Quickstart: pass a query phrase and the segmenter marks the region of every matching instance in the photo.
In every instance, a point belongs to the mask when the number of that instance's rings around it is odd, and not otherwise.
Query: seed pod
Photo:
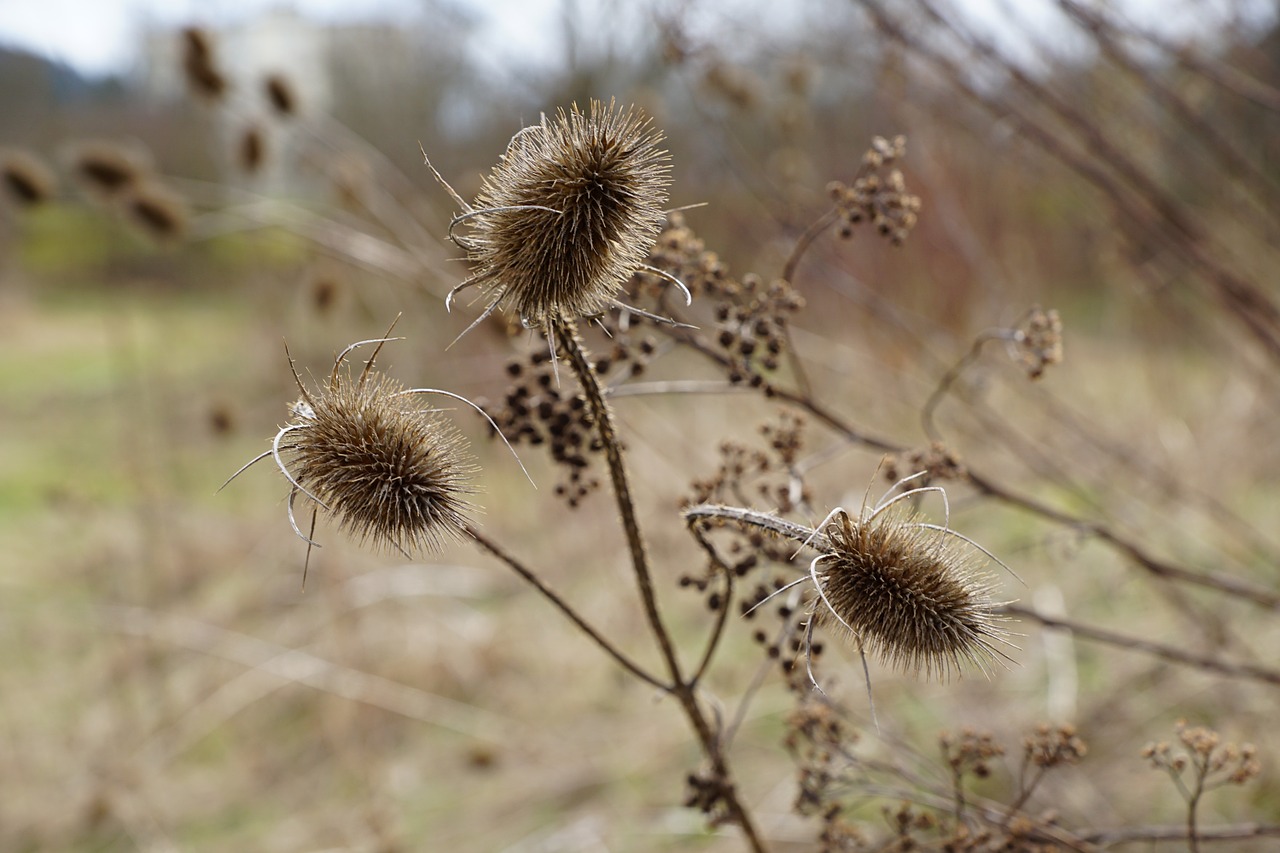
[[[335,381],[318,394],[307,394],[293,407],[294,419],[281,432],[280,452],[291,459],[290,476],[295,486],[328,510],[344,529],[359,539],[389,545],[402,552],[437,548],[447,539],[460,536],[465,529],[470,477],[475,469],[459,431],[444,416],[415,402],[396,381],[377,373],[367,373],[357,380]]]
[[[859,521],[840,511],[822,530],[831,547],[816,565],[816,581],[821,594],[815,603],[818,619],[850,629],[884,661],[899,669],[945,678],[968,662],[983,668],[1004,655],[994,646],[1006,636],[992,598],[994,578],[974,571],[973,552],[965,539],[949,530],[917,521],[914,515],[899,502]]]
[[[492,295],[492,304],[511,305],[528,324],[544,325],[557,316],[591,316],[612,305],[620,288],[642,266],[663,225],[670,169],[667,152],[657,147],[663,136],[638,112],[593,100],[585,113],[576,106],[517,133],[484,183],[473,205],[454,222],[470,226],[468,234],[455,234],[455,239],[467,252],[476,269],[462,286],[484,285]]]

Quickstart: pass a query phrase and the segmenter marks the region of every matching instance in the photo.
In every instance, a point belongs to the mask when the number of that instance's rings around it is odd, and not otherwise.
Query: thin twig
[[[646,671],[622,653],[553,590],[546,586],[537,575],[494,541],[469,524],[463,528],[465,534],[472,539],[482,548],[505,564],[535,588],[545,598],[568,618],[596,644],[624,668],[643,681],[665,692],[670,692],[672,687]]]
[[[1008,337],[1002,330],[989,330],[977,335],[969,351],[945,373],[921,409],[921,421],[923,429],[930,440],[936,442],[941,441],[941,435],[937,429],[933,416],[935,410],[942,398],[967,367],[977,359],[986,343]]]
[[[1033,609],[1010,603],[999,608],[998,612],[1035,621],[1048,628],[1055,630],[1070,631],[1076,637],[1141,652],[1172,662],[1197,668],[1229,677],[1256,681],[1280,687],[1280,670],[1249,663],[1229,661],[1207,655],[1196,654],[1180,648],[1118,633],[1041,613]]]
[[[720,606],[717,611],[716,619],[699,664],[689,679],[690,685],[696,686],[705,673],[711,662],[721,639],[733,599],[734,587],[734,572],[721,558],[713,546],[706,538],[700,525],[692,521],[688,524],[690,530],[713,564],[724,579],[724,588],[721,593]]]

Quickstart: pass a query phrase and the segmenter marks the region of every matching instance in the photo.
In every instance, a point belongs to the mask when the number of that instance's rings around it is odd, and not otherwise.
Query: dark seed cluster
[[[923,472],[924,476],[917,481],[913,481],[913,485],[922,486],[941,481],[963,480],[967,475],[966,467],[957,455],[941,442],[932,442],[929,446],[908,451],[886,455],[882,471],[884,478],[891,483],[897,483],[904,477]]]
[[[533,351],[528,357],[507,363],[507,372],[512,381],[499,407],[487,407],[490,415],[512,445],[545,446],[561,470],[561,478],[554,493],[574,509],[601,485],[591,469],[592,458],[602,451],[584,399],[580,395],[566,392],[557,381],[557,376],[548,351]],[[604,360],[596,362],[596,370],[603,372],[609,365]],[[559,377],[561,382],[570,381],[567,373]]]
[[[906,138],[898,135],[891,141],[878,136],[873,139],[872,146],[864,155],[857,175],[851,186],[835,180],[827,187],[842,221],[840,232],[843,237],[852,237],[854,226],[867,221],[896,247],[902,244],[916,223],[921,206],[920,198],[907,192],[903,173],[892,165],[905,155]]]
[[[809,495],[806,483],[792,471],[792,465],[803,446],[805,419],[793,413],[781,411],[776,422],[764,423],[759,430],[765,442],[764,449],[726,440],[719,447],[720,460],[717,470],[708,477],[695,479],[683,506],[711,503],[750,505],[762,502],[773,507],[781,514],[787,514],[808,503]],[[727,540],[723,545],[721,559],[737,577],[742,578],[759,566],[761,558],[782,564],[788,563],[795,550],[795,544],[754,527],[725,526]],[[702,575],[688,574],[681,577],[680,584],[704,592],[711,587],[717,568],[710,565]],[[771,591],[760,583],[753,601],[749,595],[740,605],[745,612]]]
[[[685,807],[697,809],[706,816],[710,825],[714,827],[726,823],[731,817],[729,806],[731,800],[729,784],[723,777],[709,769],[699,772],[688,774],[686,778],[686,795],[683,803]]]
[[[714,342],[725,358],[728,378],[735,384],[748,384],[769,394],[769,375],[777,371],[788,348],[788,326],[791,317],[804,307],[804,298],[783,278],[768,282],[753,273],[734,279],[714,252],[708,251],[679,213],[671,215],[650,256],[649,264],[684,281],[695,296],[711,301],[715,327]]]
[[[797,765],[798,790],[793,808],[798,814],[819,816],[823,823],[820,850],[863,849],[847,845],[865,840],[853,825],[842,817],[842,808],[837,799],[845,783],[846,753],[858,739],[858,733],[846,725],[843,715],[828,701],[807,690],[804,697],[786,719],[786,734],[783,743]]]

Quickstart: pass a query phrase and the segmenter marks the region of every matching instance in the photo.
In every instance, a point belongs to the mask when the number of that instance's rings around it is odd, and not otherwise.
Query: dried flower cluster
[[[718,449],[720,460],[717,470],[711,476],[696,478],[690,483],[691,493],[685,505],[713,502],[757,503],[773,507],[779,513],[785,515],[808,503],[810,496],[806,485],[793,472],[794,465],[804,445],[805,419],[786,410],[778,412],[777,421],[764,423],[757,429],[767,446],[761,449],[730,440],[722,441]]]
[[[994,736],[989,732],[980,732],[970,728],[964,728],[958,736],[945,731],[939,734],[939,744],[944,762],[954,779],[958,779],[967,775],[972,775],[978,778],[985,778],[991,775],[991,760],[1004,755],[1004,747],[995,741]]]
[[[850,186],[838,181],[830,182],[828,189],[843,221],[840,234],[845,237],[851,236],[855,225],[865,221],[871,223],[879,233],[895,245],[901,245],[916,224],[921,205],[920,197],[907,192],[903,173],[892,165],[905,155],[906,138],[898,135],[891,141],[877,135],[864,156],[858,175]]]
[[[90,198],[112,210],[149,237],[162,242],[169,242],[185,236],[190,213],[187,202],[181,195],[165,183],[152,167],[148,153],[133,147],[106,141],[89,140],[75,145],[71,155],[71,171],[80,186]]]
[[[300,493],[358,539],[390,546],[403,553],[438,547],[447,539],[465,534],[474,465],[458,430],[438,412],[413,403],[413,396],[427,392],[463,399],[435,389],[408,389],[372,369],[377,350],[357,378],[343,370],[344,358],[358,345],[385,342],[381,339],[352,344],[337,359],[327,383],[311,392],[294,373],[302,397],[291,406],[291,419],[277,434],[272,447],[240,469],[229,481],[258,461],[271,456],[292,487],[289,500],[289,518],[296,534],[311,544],[316,544],[297,527],[293,504]]]
[[[254,174],[260,169],[266,158],[266,138],[262,129],[258,125],[254,124],[245,128],[241,134],[237,150],[237,161],[242,170],[249,174]]]
[[[1060,364],[1063,359],[1062,323],[1058,313],[1055,309],[1044,310],[1036,306],[1028,312],[1014,332],[1012,343],[1013,357],[1026,371],[1030,379],[1040,379],[1046,367]]]
[[[175,192],[154,179],[138,182],[120,201],[123,209],[131,221],[152,238],[162,241],[178,240],[185,234],[188,222],[189,212],[185,200]]]
[[[1150,762],[1153,768],[1165,770],[1172,776],[1185,795],[1192,791],[1199,792],[1226,785],[1243,785],[1257,776],[1262,771],[1256,748],[1251,744],[1223,743],[1218,732],[1203,726],[1190,726],[1184,721],[1179,721],[1175,728],[1181,748],[1177,753],[1168,742],[1149,743],[1142,751],[1142,756]],[[1191,769],[1190,789],[1185,785],[1184,774]]]
[[[499,305],[512,307],[526,323],[542,327],[559,316],[593,316],[615,304],[619,290],[643,264],[665,218],[669,167],[667,153],[658,147],[662,137],[639,112],[593,101],[585,112],[574,106],[517,133],[475,199],[455,221],[454,240],[467,251],[475,272],[454,291],[473,285],[483,286],[491,298],[490,310]],[[460,224],[470,228],[464,236],[455,230]]]
[[[942,442],[932,442],[927,447],[886,455],[882,471],[884,478],[890,482],[897,482],[909,472],[924,472],[920,482],[924,485],[941,481],[963,480],[967,473],[965,466],[958,456]]]
[[[1075,764],[1087,754],[1088,748],[1073,726],[1069,724],[1053,727],[1046,724],[1039,724],[1033,734],[1024,739],[1024,762],[1032,766],[1045,769],[1058,766]]]
[[[728,379],[735,384],[746,384],[770,394],[770,375],[779,370],[789,346],[788,327],[791,318],[805,306],[804,297],[784,279],[766,280],[750,272],[739,279],[732,277],[715,252],[708,250],[679,213],[672,213],[650,256],[649,264],[686,284],[690,292],[711,302],[717,332],[713,341],[726,358]]]
[[[439,547],[445,539],[460,535],[466,524],[468,484],[473,467],[460,434],[440,413],[414,405],[400,384],[380,374],[367,373],[357,381],[338,382],[316,394],[306,392],[293,408],[294,419],[282,431],[280,451],[292,459],[291,479],[297,488],[329,511],[344,529],[359,539],[388,544],[403,552]]]

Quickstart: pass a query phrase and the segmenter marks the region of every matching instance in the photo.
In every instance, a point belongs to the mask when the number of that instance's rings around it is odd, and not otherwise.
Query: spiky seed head
[[[1003,655],[995,646],[1007,635],[993,600],[994,578],[975,569],[974,548],[960,538],[934,528],[920,526],[912,512],[897,505],[862,523],[841,513],[823,531],[831,545],[830,556],[818,564],[818,579],[830,608],[819,597],[814,604],[821,621],[838,626],[841,620],[861,637],[867,648],[895,668],[945,678],[968,662],[984,669]]]
[[[562,312],[569,316],[591,316],[608,308],[620,288],[644,262],[663,225],[670,169],[668,153],[658,147],[663,137],[639,111],[593,100],[585,113],[576,105],[515,134],[502,158],[486,178],[473,206],[476,214],[465,221],[472,229],[463,241],[476,268],[473,277],[530,323],[542,326]]]
[[[464,531],[470,506],[465,497],[473,492],[468,482],[475,469],[462,436],[446,417],[421,405],[415,395],[402,394],[400,383],[373,371],[359,380],[348,376],[317,393],[308,393],[293,409],[294,417],[281,442],[282,451],[291,458],[290,470],[297,483],[327,506],[341,527],[357,538],[391,546],[404,552],[435,548]]]
[[[21,206],[34,207],[49,200],[54,194],[57,182],[53,173],[43,161],[26,151],[10,150],[0,150],[0,175],[8,195]]]

